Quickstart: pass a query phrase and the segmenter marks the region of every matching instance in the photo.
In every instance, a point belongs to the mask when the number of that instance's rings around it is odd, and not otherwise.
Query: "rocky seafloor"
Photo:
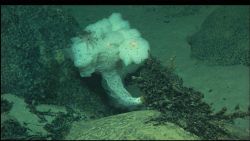
[[[126,110],[117,109],[111,106],[108,101],[104,90],[101,86],[101,79],[97,74],[90,78],[80,78],[78,72],[74,67],[71,61],[65,57],[62,50],[69,47],[70,38],[77,35],[81,32],[79,25],[73,17],[61,9],[47,6],[1,6],[1,139],[18,139],[22,140],[41,139],[51,140],[52,139],[249,139],[249,131],[242,131],[237,129],[232,123],[234,118],[249,118],[249,111],[245,112],[239,110],[236,104],[236,111],[230,114],[226,114],[226,107],[215,114],[210,105],[202,100],[202,93],[192,89],[182,86],[182,80],[177,75],[173,73],[173,67],[165,68],[155,59],[150,58],[134,73],[127,76],[125,80],[127,85],[132,85],[140,89],[143,95],[145,102],[145,106],[133,112]]]

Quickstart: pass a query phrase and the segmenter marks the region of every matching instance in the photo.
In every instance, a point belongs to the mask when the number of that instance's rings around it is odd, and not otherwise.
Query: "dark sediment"
[[[155,119],[152,119],[151,122],[154,121],[156,126],[158,124],[163,124],[167,122],[172,122],[180,126],[186,130],[191,132],[204,139],[214,139],[227,138],[238,139],[234,136],[224,127],[224,125],[234,121],[232,119],[248,117],[250,116],[250,112],[237,111],[234,113],[226,114],[227,109],[223,108],[218,112],[214,113],[211,106],[202,100],[203,98],[203,94],[191,88],[184,87],[183,84],[182,79],[172,72],[173,68],[163,67],[155,58],[149,58],[142,67],[140,67],[135,73],[127,75],[126,82],[128,84],[136,84],[144,93],[145,105],[150,108],[158,110],[162,113],[160,117]]]

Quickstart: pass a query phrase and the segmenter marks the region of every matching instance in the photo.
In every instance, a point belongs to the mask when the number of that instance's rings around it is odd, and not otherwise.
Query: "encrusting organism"
[[[123,63],[124,68],[125,67],[131,64],[139,64],[148,58],[149,44],[146,40],[142,38],[138,30],[134,29],[131,29],[128,21],[123,20],[121,14],[117,13],[113,13],[109,18],[105,18],[95,23],[90,25],[85,28],[86,35],[84,35],[72,38],[72,44],[70,50],[72,58],[76,67],[79,68],[81,78],[82,77],[90,77],[92,73],[96,72],[101,74],[103,78],[103,85],[106,90],[108,90],[108,94],[120,105],[127,107],[141,105],[142,101],[140,97],[136,98],[131,96],[131,94],[125,89],[121,78],[119,74],[117,69],[117,65]]]

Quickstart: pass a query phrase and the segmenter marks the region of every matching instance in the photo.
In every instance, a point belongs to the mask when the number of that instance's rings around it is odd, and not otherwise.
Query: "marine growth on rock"
[[[166,123],[167,122],[172,122],[178,125],[188,131],[195,134],[200,137],[204,139],[224,139],[222,138],[239,139],[230,133],[225,127],[228,123],[233,122],[233,119],[239,118],[250,117],[250,112],[235,111],[235,113],[227,114],[224,113],[228,110],[226,108],[222,108],[219,112],[214,112],[209,104],[203,101],[203,95],[201,92],[197,91],[192,88],[184,87],[182,79],[175,74],[172,69],[167,68],[162,66],[159,61],[151,57],[146,61],[144,65],[139,68],[136,72],[132,74],[128,74],[125,80],[127,84],[133,84],[139,87],[144,93],[145,105],[151,109],[155,109],[161,112],[161,116],[157,118],[151,120],[148,122],[153,122],[157,125]]]

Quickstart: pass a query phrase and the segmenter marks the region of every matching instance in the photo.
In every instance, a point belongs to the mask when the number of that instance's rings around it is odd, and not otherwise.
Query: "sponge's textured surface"
[[[133,38],[135,39],[130,39],[123,42],[123,43],[119,49],[120,53],[119,52],[119,56],[124,62],[124,63],[126,66],[132,63],[133,61],[135,64],[139,64],[140,63],[147,58],[148,58],[148,51],[146,50],[149,50],[149,45],[145,39],[141,38]]]
[[[72,47],[72,52],[74,55],[73,54],[74,64],[76,67],[83,67],[91,63],[91,62],[93,58],[92,55],[93,57],[93,51],[88,48],[86,43],[82,41],[79,37],[75,37],[75,38],[71,40],[74,40]]]
[[[105,87],[108,91],[110,96],[114,99],[116,99],[116,100],[119,105],[126,106],[132,106],[142,104],[142,100],[141,102],[140,98],[136,98],[132,97],[128,91],[123,87],[123,85],[122,81],[120,77],[116,71],[110,71],[112,72],[108,72],[102,73],[102,75],[105,81],[103,81],[104,89]]]
[[[113,13],[109,18],[109,20],[112,25],[112,31],[117,31],[121,29],[129,29],[130,27],[129,23],[128,21],[124,21],[122,18],[121,14],[117,13]]]
[[[103,19],[94,24],[92,24],[86,27],[85,30],[92,33],[98,37],[100,37],[100,36],[109,32],[112,30],[112,26],[108,19],[104,18],[106,19]]]

